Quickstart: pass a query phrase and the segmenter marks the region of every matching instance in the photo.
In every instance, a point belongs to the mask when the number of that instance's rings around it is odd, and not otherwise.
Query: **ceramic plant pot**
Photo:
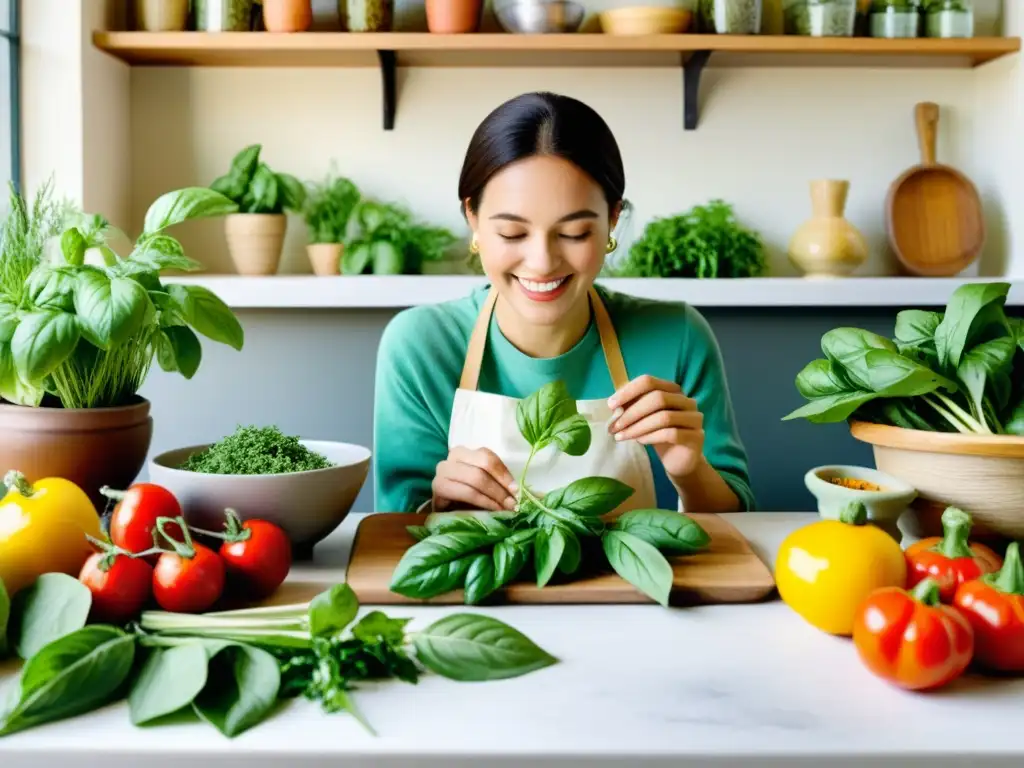
[[[276,274],[279,266],[288,220],[284,214],[235,214],[224,216],[225,234],[230,255],[238,273],[242,275],[257,276],[264,276]]]
[[[135,15],[136,25],[139,30],[154,32],[184,31],[187,26],[190,0],[135,0]]]
[[[478,30],[480,22],[483,4],[482,0],[425,0],[426,19],[429,32],[443,34],[472,33]]]
[[[107,501],[98,491],[104,484],[116,489],[125,489],[134,481],[143,467],[151,444],[153,425],[149,400],[136,396],[134,403],[119,407],[84,409],[39,408],[9,404],[0,404],[0,462],[4,471],[17,469],[31,481],[56,476],[71,480],[87,493],[100,513],[104,511]]]
[[[789,244],[788,252],[789,260],[809,278],[832,278],[848,276],[864,263],[868,254],[866,242],[860,232],[845,218],[844,213],[850,182],[843,180],[815,180],[810,183],[812,215],[793,235]]]
[[[916,490],[909,483],[872,468],[844,465],[826,465],[813,468],[807,472],[804,479],[807,488],[817,500],[819,513],[822,518],[836,520],[845,506],[852,502],[864,503],[870,523],[883,530],[902,544],[907,544],[898,524],[901,518],[917,495]]]
[[[313,19],[311,0],[262,0],[264,26],[268,32],[285,33],[306,32],[310,27]]]
[[[314,272],[317,276],[334,276],[340,274],[341,270],[340,266],[343,249],[343,244],[327,243],[311,243],[306,246],[307,254]]]

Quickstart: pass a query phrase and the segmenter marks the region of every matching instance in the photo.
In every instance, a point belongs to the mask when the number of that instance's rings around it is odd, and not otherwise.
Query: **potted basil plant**
[[[194,271],[201,265],[186,256],[180,243],[165,231],[184,221],[230,214],[238,208],[230,199],[210,189],[195,187],[169,192],[156,199],[146,213],[143,230],[128,256],[122,258],[104,243],[95,229],[72,226],[60,233],[57,254],[49,259],[38,254],[20,287],[12,281],[0,284],[0,433],[0,468],[19,470],[31,480],[47,476],[65,477],[79,485],[102,508],[101,487],[125,488],[136,478],[144,463],[153,435],[149,401],[137,394],[155,360],[163,369],[191,379],[199,367],[203,351],[197,333],[240,351],[244,332],[233,312],[210,290],[199,285],[164,284],[159,277],[162,269]],[[16,248],[3,252],[4,270],[15,265]]]
[[[344,177],[329,174],[322,182],[308,184],[303,213],[307,227],[309,240],[307,251],[314,273],[321,276],[337,275],[340,271],[344,241],[352,215],[361,197],[360,192],[352,181]]]

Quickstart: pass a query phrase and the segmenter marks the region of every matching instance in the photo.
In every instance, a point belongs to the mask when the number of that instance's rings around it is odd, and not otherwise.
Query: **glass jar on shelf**
[[[786,0],[784,11],[785,34],[818,37],[850,37],[854,35],[857,15],[857,0]]]
[[[921,35],[921,14],[918,0],[874,0],[871,7],[870,20],[870,36],[877,38],[915,38]]]
[[[931,38],[969,38],[974,36],[974,25],[973,0],[924,0],[924,18],[925,36]]]
[[[192,6],[194,15],[194,23],[196,31],[213,32],[227,32],[250,31],[255,28],[255,23],[262,10],[262,6],[257,6],[253,0],[193,0]]]
[[[699,0],[698,7],[699,11],[698,18],[700,31],[707,33],[748,35],[759,34],[761,30],[763,5],[761,0]]]
[[[392,31],[394,12],[394,0],[338,0],[338,11],[342,29],[351,32],[388,32]]]

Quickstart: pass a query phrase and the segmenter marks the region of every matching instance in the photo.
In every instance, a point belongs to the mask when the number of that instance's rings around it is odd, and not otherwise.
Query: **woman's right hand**
[[[455,447],[450,450],[448,458],[437,465],[432,485],[435,509],[440,511],[453,506],[465,506],[469,508],[490,511],[512,511],[515,507],[518,488],[511,474],[496,454],[486,448],[474,449]]]

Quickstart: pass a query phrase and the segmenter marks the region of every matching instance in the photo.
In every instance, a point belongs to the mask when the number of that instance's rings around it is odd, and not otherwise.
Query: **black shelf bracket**
[[[711,50],[698,50],[693,53],[683,65],[684,107],[684,129],[688,131],[695,130],[699,119],[699,92],[702,73],[711,56]]]
[[[394,51],[388,50],[377,50],[381,70],[382,84],[383,126],[385,131],[393,130],[394,126],[396,110],[396,55]]]

